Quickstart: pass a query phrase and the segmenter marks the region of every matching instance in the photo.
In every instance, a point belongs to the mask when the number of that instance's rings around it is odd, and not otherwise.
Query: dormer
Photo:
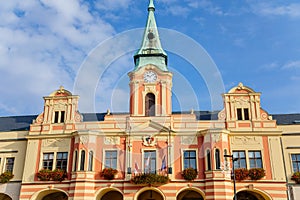
[[[228,128],[255,128],[253,127],[261,128],[265,126],[273,127],[277,126],[276,125],[275,121],[271,119],[267,112],[262,109],[260,99],[261,93],[257,92],[239,82],[238,86],[234,87],[227,93],[223,94],[224,105],[224,109],[219,113],[219,120],[226,120]]]
[[[54,132],[64,132],[69,129],[70,131],[74,128],[73,123],[81,121],[81,116],[78,112],[78,102],[79,96],[75,95],[71,95],[73,94],[61,86],[59,89],[53,92],[48,96],[44,97],[44,110],[37,118],[31,126],[31,131]]]

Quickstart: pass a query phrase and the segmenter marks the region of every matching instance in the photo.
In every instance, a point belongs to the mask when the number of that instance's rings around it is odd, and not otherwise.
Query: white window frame
[[[102,169],[106,168],[105,167],[105,159],[106,161],[105,152],[108,151],[116,151],[117,153],[117,167],[116,165],[118,171],[120,168],[118,160],[119,160],[119,149],[107,148],[105,149],[103,149],[103,154]]]
[[[206,171],[212,171],[212,155],[211,157],[212,153],[210,148],[206,148],[205,151],[205,167]],[[210,153],[210,169],[208,169],[208,158],[207,151],[211,152]]]
[[[250,108],[248,107],[236,107],[235,111],[236,113],[236,120],[241,121],[247,121],[251,120]],[[238,111],[236,110],[241,109],[242,115],[242,119],[238,119]],[[245,117],[245,110],[243,109],[248,109],[248,118],[250,119],[246,120]]]
[[[54,110],[53,113],[53,117],[52,121],[54,124],[58,124],[65,123],[66,119],[66,111],[64,110]],[[58,122],[55,122],[55,113],[58,112]],[[64,112],[64,121],[62,122],[61,120],[62,112]]]
[[[158,159],[157,154],[158,156],[158,150],[156,149],[144,148],[146,149],[142,149],[142,173],[144,173],[145,169],[145,164],[144,162],[145,158],[144,154],[145,156],[145,151],[155,151],[156,164],[155,169],[156,167],[155,172],[157,173],[159,172],[159,168]]]
[[[293,168],[292,154],[300,154],[300,152],[289,152],[290,163],[291,171],[293,174],[295,172]],[[299,170],[299,172],[300,172],[300,171]]]
[[[239,149],[231,149],[231,155],[233,155],[233,151],[245,151],[246,163],[247,170],[248,169],[252,169],[250,168],[250,164],[249,153],[248,155],[249,151],[259,151],[261,152],[262,166],[265,170],[266,169],[266,165],[264,159],[264,150],[262,149],[257,149],[253,148],[247,149],[237,148]]]
[[[40,156],[41,160],[40,158],[40,164],[39,169],[42,169],[43,167],[43,154],[46,153],[53,153],[53,161],[52,170],[55,170],[56,168],[57,157],[57,153],[63,153],[67,152],[68,154],[67,160],[67,164],[66,171],[68,171],[69,166],[70,152],[65,150],[58,150],[54,151],[52,150],[49,150],[41,152]]]
[[[198,166],[200,166],[198,162],[199,162],[198,155],[199,155],[198,153],[198,149],[196,148],[182,148],[181,151],[181,168],[183,172],[184,168],[184,151],[196,151],[196,170],[199,171]]]

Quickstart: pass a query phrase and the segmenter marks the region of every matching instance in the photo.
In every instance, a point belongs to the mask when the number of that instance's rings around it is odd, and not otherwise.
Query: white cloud
[[[190,11],[190,9],[186,7],[175,5],[176,6],[172,6],[168,8],[168,13],[169,11],[172,15],[177,16],[187,16],[187,15]]]
[[[131,0],[100,0],[96,2],[96,6],[98,9],[109,10],[118,10],[120,9],[125,10],[130,6],[133,1]]]
[[[296,17],[300,17],[300,4],[298,3],[293,3],[286,5],[275,5],[268,2],[264,2],[262,3],[253,3],[252,7],[253,7],[255,13],[266,16],[283,16]]]
[[[262,65],[259,69],[268,70],[272,70],[280,68],[279,67],[279,66],[278,62],[275,62],[274,60],[274,62]]]
[[[201,8],[207,11],[211,14],[216,15],[224,15],[224,13],[220,7],[215,5],[213,2],[206,0],[201,0],[197,1],[193,0],[187,0],[187,2],[188,6],[195,9],[200,8]]]
[[[283,65],[282,69],[300,69],[300,60],[295,60],[297,61],[290,61]]]
[[[0,115],[7,115],[24,113],[25,114],[37,113],[42,107],[42,97],[49,94],[63,84],[66,89],[71,89],[77,71],[86,54],[100,42],[114,34],[114,30],[112,26],[90,12],[87,5],[78,0],[53,1],[49,0],[43,0],[39,1],[29,0],[20,1],[16,0],[1,2],[0,13],[0,62],[1,84],[0,88],[1,98]]]

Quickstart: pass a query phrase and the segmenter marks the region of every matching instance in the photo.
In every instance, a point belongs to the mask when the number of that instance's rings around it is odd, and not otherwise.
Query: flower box
[[[67,179],[67,175],[65,171],[65,170],[60,169],[56,169],[52,171],[53,170],[46,169],[41,169],[37,174],[37,178],[38,176],[39,180],[44,181],[51,181],[49,180],[56,181],[61,181],[65,180],[66,177]]]
[[[265,175],[265,170],[262,168],[253,168],[249,170],[249,176],[251,180],[259,180],[263,178],[266,174]]]
[[[51,172],[51,179],[54,181],[60,181],[60,182],[64,180],[65,180],[65,179],[67,176],[66,172],[63,170],[59,169],[55,169],[55,170]]]
[[[51,173],[52,171],[48,169],[41,169],[38,173],[37,171],[37,176],[39,180],[44,181],[50,181],[51,177]]]
[[[291,180],[295,181],[297,183],[295,184],[300,184],[300,172],[294,172],[291,178]]]
[[[137,175],[136,175],[131,179],[131,183],[139,185],[156,185],[156,186],[168,183],[169,181],[169,180],[168,176],[156,174],[146,173],[142,173]]]
[[[2,183],[6,183],[10,181],[14,176],[11,172],[5,172],[1,174],[0,177],[0,182]]]
[[[110,180],[114,179],[118,172],[116,169],[110,168],[104,168],[101,172],[100,174],[102,178],[103,177],[105,179]]]
[[[240,169],[235,169],[234,174],[235,172],[235,178],[237,181],[241,181],[247,179],[249,176],[249,170],[245,168],[238,168]]]
[[[192,168],[187,168],[183,170],[182,175],[185,180],[187,180],[191,181],[195,179],[197,177],[198,173],[196,169]]]

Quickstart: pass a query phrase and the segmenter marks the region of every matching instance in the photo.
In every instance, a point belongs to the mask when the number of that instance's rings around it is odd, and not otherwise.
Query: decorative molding
[[[109,145],[116,145],[120,144],[120,137],[112,136],[108,136],[104,138],[104,144]]]
[[[214,133],[210,135],[212,136],[211,137],[212,143],[216,143],[220,141],[221,139],[221,134],[219,133]]]
[[[66,105],[65,103],[61,102],[57,103],[59,104],[54,104],[53,106],[55,110],[64,110]]]
[[[88,144],[89,140],[88,136],[87,135],[84,135],[80,136],[80,142],[85,145]]]
[[[64,139],[44,139],[42,142],[42,147],[65,147],[66,145],[66,140]]]
[[[250,103],[249,99],[246,99],[242,97],[238,97],[240,98],[236,98],[235,101],[236,107],[248,107],[249,105],[249,101]]]
[[[268,120],[268,114],[264,112],[262,112],[261,115],[261,119],[264,120]]]
[[[143,145],[148,147],[152,146],[151,147],[156,145],[157,143],[157,139],[155,137],[151,136],[144,136],[143,139]]]
[[[196,144],[198,143],[197,138],[196,136],[181,136],[181,144],[185,145],[189,145]]]
[[[225,109],[224,109],[218,113],[218,119],[221,120],[225,120],[226,118],[226,116]]]
[[[262,139],[261,137],[253,136],[234,136],[232,139],[234,144],[241,145],[262,145]]]

